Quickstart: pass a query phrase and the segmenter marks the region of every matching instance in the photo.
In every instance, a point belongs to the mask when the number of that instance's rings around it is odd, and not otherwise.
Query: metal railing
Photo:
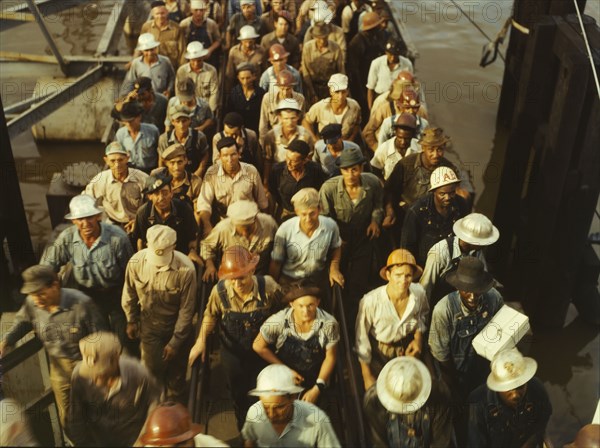
[[[339,397],[342,417],[345,421],[343,427],[345,443],[346,446],[355,446],[368,447],[367,442],[363,415],[362,400],[357,381],[359,380],[355,369],[355,365],[353,353],[348,336],[348,330],[341,288],[337,283],[332,287],[332,297],[333,301],[332,308],[333,312],[339,323],[341,336],[340,341],[341,346],[338,347],[338,356],[336,364],[337,373],[340,392]],[[347,385],[349,390],[341,383],[345,382],[346,377],[345,373],[347,373]],[[346,396],[348,391],[350,396]],[[349,400],[351,405],[347,404]]]

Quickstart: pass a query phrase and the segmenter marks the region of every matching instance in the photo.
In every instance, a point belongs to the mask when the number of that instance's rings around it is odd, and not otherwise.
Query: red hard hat
[[[297,84],[296,80],[293,75],[289,70],[284,69],[279,72],[276,77],[276,85],[278,86],[287,87],[294,86]]]
[[[218,273],[219,279],[230,279],[242,277],[248,274],[255,269],[260,257],[251,253],[243,246],[238,245],[236,246],[231,246],[224,251]]]
[[[270,47],[269,52],[269,61],[277,61],[285,58],[289,56],[290,53],[286,50],[284,46],[278,43],[275,43]]]
[[[158,405],[147,418],[144,433],[140,436],[140,440],[144,445],[161,446],[172,446],[181,442],[193,439],[197,434],[201,432],[201,425],[192,423],[191,417],[188,411],[182,404],[173,402],[165,402]]]

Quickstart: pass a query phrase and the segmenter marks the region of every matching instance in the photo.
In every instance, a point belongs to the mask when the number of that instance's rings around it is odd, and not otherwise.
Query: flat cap
[[[239,200],[229,205],[227,211],[227,215],[232,221],[234,225],[249,225],[254,223],[257,215],[259,211],[257,204],[255,202],[246,200]]]
[[[22,276],[24,283],[20,290],[21,293],[28,294],[36,292],[51,285],[56,281],[58,281],[58,276],[51,267],[42,265],[34,265],[23,271]]]
[[[164,150],[162,154],[162,159],[165,160],[169,160],[182,156],[187,156],[187,154],[185,148],[182,144],[177,143],[172,145],[171,145]]]

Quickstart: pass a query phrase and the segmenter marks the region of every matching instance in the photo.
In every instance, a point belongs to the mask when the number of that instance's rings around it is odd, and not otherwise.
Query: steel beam
[[[41,101],[52,94],[48,93],[42,96],[37,96],[35,95],[29,98],[6,107],[4,110],[5,115],[11,115],[18,114],[29,108],[32,105]]]
[[[67,75],[67,62],[63,58],[58,48],[47,27],[43,17],[34,1],[35,0],[27,0],[27,3],[31,12],[35,17],[36,21],[53,54],[56,58],[63,74]]]
[[[67,102],[78,95],[101,79],[105,68],[101,65],[98,65],[78,78],[70,85],[66,86],[63,90],[48,97],[34,107],[12,120],[8,124],[8,131],[11,139],[15,137],[27,129],[59,108]]]
[[[115,54],[123,31],[123,27],[126,19],[129,8],[127,4],[127,0],[118,0],[114,5],[104,31],[97,48],[96,52],[96,56],[102,56]]]

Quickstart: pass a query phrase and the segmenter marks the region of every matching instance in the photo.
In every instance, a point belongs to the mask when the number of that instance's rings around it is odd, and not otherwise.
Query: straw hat
[[[497,353],[491,363],[491,372],[487,379],[487,385],[490,390],[498,392],[506,392],[517,388],[527,383],[535,375],[537,368],[537,363],[533,358],[525,357],[515,348],[511,348]]]
[[[377,379],[376,386],[377,395],[382,405],[390,412],[397,414],[410,414],[415,412],[423,406],[429,397],[432,385],[431,376],[427,368],[424,363],[416,358],[407,356],[403,356],[395,358],[387,363],[383,368]]]

